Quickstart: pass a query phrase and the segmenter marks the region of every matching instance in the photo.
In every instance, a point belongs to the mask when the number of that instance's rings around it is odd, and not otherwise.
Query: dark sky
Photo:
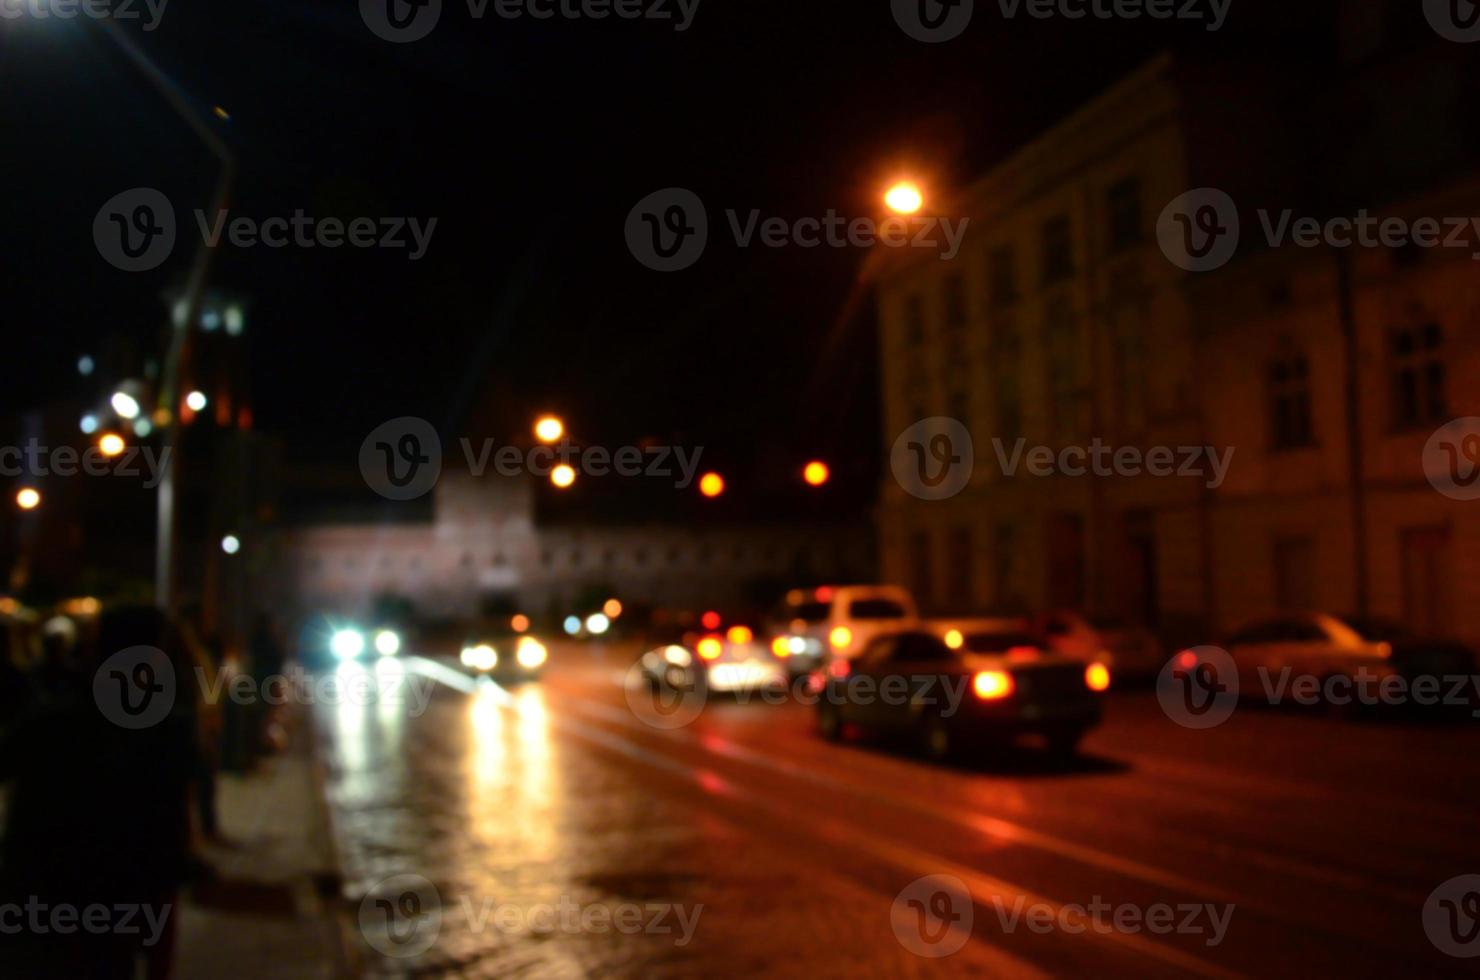
[[[213,281],[251,297],[249,332],[259,427],[281,434],[297,457],[351,448],[380,420],[421,414],[455,435],[472,400],[498,390],[513,404],[565,411],[580,437],[617,444],[644,436],[679,437],[741,456],[763,442],[847,459],[878,442],[870,323],[860,321],[831,357],[822,346],[863,258],[856,250],[737,250],[719,233],[697,267],[667,277],[639,267],[624,247],[623,219],[640,197],[669,185],[698,191],[717,226],[727,207],[789,217],[873,214],[882,184],[897,171],[915,169],[944,184],[968,178],[1162,47],[1222,44],[1196,24],[1002,21],[988,2],[964,37],[943,46],[919,44],[897,29],[886,0],[703,0],[687,33],[651,21],[473,21],[463,0],[451,0],[430,39],[394,46],[371,35],[353,2],[171,2],[156,32],[129,31],[197,103],[227,107],[233,119],[219,126],[241,159],[235,211],[259,219],[293,213],[439,218],[429,252],[419,263],[381,250],[222,250]],[[0,20],[0,129],[7,149],[0,167],[7,354],[4,412],[43,402],[78,381],[74,359],[109,331],[154,337],[165,317],[159,293],[183,274],[190,250],[182,244],[160,270],[132,275],[109,267],[92,247],[91,222],[101,203],[119,191],[144,184],[168,193],[183,221],[207,202],[215,167],[193,136],[90,24]]]

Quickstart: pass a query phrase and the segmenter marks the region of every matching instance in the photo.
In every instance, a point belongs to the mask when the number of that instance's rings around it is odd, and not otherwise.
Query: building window
[[[971,526],[963,526],[954,530],[951,536],[949,558],[950,580],[949,585],[951,612],[964,613],[974,610],[974,574],[973,535]]]
[[[1272,446],[1278,450],[1310,447],[1314,443],[1312,417],[1310,383],[1308,362],[1303,353],[1291,351],[1280,354],[1270,366],[1270,376],[1272,427]]]
[[[927,608],[933,606],[934,587],[932,570],[933,560],[929,531],[919,530],[912,533],[910,540],[910,558],[912,591],[921,605]]]
[[[1118,421],[1125,432],[1137,432],[1144,428],[1148,415],[1147,398],[1150,387],[1147,325],[1150,319],[1149,306],[1136,276],[1116,276],[1111,287],[1110,308],[1107,315],[1112,341],[1118,408]]]
[[[965,327],[969,317],[968,302],[965,278],[959,273],[952,273],[945,278],[943,288],[945,327],[953,329]]]
[[[990,303],[995,308],[1003,308],[1013,305],[1019,298],[1017,283],[1014,252],[1011,246],[1003,245],[992,250],[989,257],[989,275]]]
[[[1419,327],[1393,331],[1390,338],[1392,365],[1392,422],[1395,429],[1427,428],[1445,420],[1448,416],[1445,392],[1445,372],[1442,357],[1443,338],[1441,328],[1434,322]]]
[[[1143,230],[1140,181],[1136,178],[1127,178],[1109,186],[1106,195],[1109,230],[1109,250],[1115,252],[1137,244],[1142,240]]]
[[[1022,433],[1022,416],[1020,379],[1021,357],[1021,340],[1014,321],[1005,317],[998,320],[993,331],[991,357],[997,430],[1004,439],[1015,440]]]
[[[1063,438],[1076,438],[1089,430],[1088,393],[1082,368],[1084,353],[1079,322],[1068,302],[1053,302],[1046,310],[1044,330],[1048,376],[1049,412],[1054,435]]]
[[[993,586],[996,606],[999,611],[1006,611],[1015,608],[1017,601],[1015,568],[1018,545],[1017,529],[1011,525],[1003,524],[996,528],[993,549]]]
[[[1073,253],[1070,222],[1068,216],[1057,216],[1044,223],[1042,230],[1042,278],[1045,283],[1056,282],[1070,277],[1074,271]]]
[[[905,339],[908,346],[917,348],[925,343],[925,314],[923,298],[918,294],[913,294],[905,300],[904,311]]]

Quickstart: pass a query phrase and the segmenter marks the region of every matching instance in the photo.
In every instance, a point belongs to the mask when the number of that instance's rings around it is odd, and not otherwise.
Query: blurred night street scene
[[[0,978],[164,978],[1264,977],[1475,976],[1480,956],[1480,0],[260,0],[0,0],[0,282],[4,299],[0,437]]]

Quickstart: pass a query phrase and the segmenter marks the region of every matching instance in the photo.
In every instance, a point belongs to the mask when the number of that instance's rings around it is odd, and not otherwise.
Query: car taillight
[[[789,638],[785,636],[780,636],[773,639],[771,646],[771,650],[776,657],[784,659],[790,656],[791,652]]]
[[[978,672],[973,679],[973,689],[978,698],[985,700],[999,700],[1010,696],[1015,691],[1015,683],[1011,674],[1004,671],[994,670]]]
[[[844,678],[848,676],[850,672],[850,662],[844,659],[833,659],[828,666],[828,671],[830,675],[836,678]]]
[[[954,629],[949,629],[944,636],[944,642],[949,649],[956,650],[961,648],[964,644],[964,637],[960,630]]]
[[[724,645],[718,636],[706,636],[698,641],[697,651],[702,659],[707,660],[717,659],[721,655]]]
[[[851,644],[853,637],[851,630],[845,626],[838,626],[831,631],[829,635],[829,642],[834,649],[842,649],[847,647]]]
[[[1104,664],[1094,663],[1087,666],[1085,672],[1085,682],[1090,691],[1103,692],[1109,688],[1111,681],[1111,675],[1109,670]]]
[[[753,631],[748,627],[741,625],[736,625],[729,628],[726,634],[728,640],[731,644],[738,645],[742,645],[749,644],[753,639]]]

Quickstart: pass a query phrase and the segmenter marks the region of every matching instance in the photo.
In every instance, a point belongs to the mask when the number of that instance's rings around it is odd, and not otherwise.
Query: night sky
[[[863,261],[858,250],[735,249],[723,231],[725,208],[789,217],[875,214],[881,188],[895,174],[918,171],[939,187],[965,181],[1167,44],[1208,52],[1240,35],[1238,3],[1222,36],[1192,24],[1002,21],[989,3],[963,37],[942,47],[917,43],[898,30],[885,0],[704,0],[688,32],[652,21],[473,21],[464,2],[451,0],[428,40],[395,46],[370,34],[353,3],[175,3],[152,34],[125,27],[197,103],[224,106],[233,118],[218,127],[240,156],[235,212],[261,219],[304,209],[316,215],[438,217],[428,255],[412,263],[401,250],[221,250],[212,283],[246,294],[258,427],[282,436],[292,458],[344,459],[375,424],[400,414],[422,415],[456,437],[472,405],[492,392],[523,410],[508,425],[522,429],[539,408],[565,412],[579,438],[617,445],[647,436],[702,444],[739,467],[762,446],[843,460],[864,458],[879,443],[871,315],[855,319],[836,346],[823,347]],[[185,274],[193,208],[205,208],[216,173],[213,159],[91,24],[0,20],[0,128],[9,150],[0,166],[8,361],[0,412],[40,405],[80,384],[74,361],[110,331],[154,338],[166,317],[160,294]],[[109,267],[92,247],[92,217],[110,195],[142,184],[169,194],[182,221],[182,242],[161,269],[132,275]],[[695,268],[665,276],[639,267],[625,248],[622,223],[640,197],[670,185],[696,190],[710,210],[711,248]]]

